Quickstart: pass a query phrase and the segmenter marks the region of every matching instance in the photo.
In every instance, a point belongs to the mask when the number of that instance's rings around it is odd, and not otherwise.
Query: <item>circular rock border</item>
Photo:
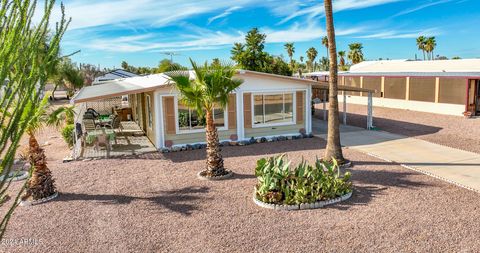
[[[312,203],[306,203],[291,205],[282,205],[266,203],[257,199],[256,197],[256,193],[254,192],[253,200],[255,204],[256,204],[261,207],[269,209],[278,210],[288,210],[286,211],[295,210],[317,209],[329,205],[333,204],[349,199],[352,195],[353,191],[342,196],[332,199],[323,201],[319,201]]]
[[[29,201],[30,200],[21,200],[19,203],[20,206],[31,206],[41,204],[49,201],[57,197],[58,197],[58,192],[55,192],[54,194],[48,197],[42,199]]]
[[[224,170],[228,173],[226,174],[221,176],[209,177],[204,176],[201,174],[205,172],[205,170],[204,170],[197,173],[197,177],[202,180],[212,181],[216,181],[220,180],[227,179],[233,176],[234,173],[233,172],[229,170]]]
[[[28,178],[29,174],[27,171],[21,171],[17,174],[16,172],[10,172],[8,177],[7,180],[10,179],[13,181],[18,181],[23,180]],[[0,176],[0,181],[4,179],[4,176]]]
[[[346,160],[346,163],[339,165],[339,168],[343,169],[352,167],[353,165],[352,161],[348,160]]]

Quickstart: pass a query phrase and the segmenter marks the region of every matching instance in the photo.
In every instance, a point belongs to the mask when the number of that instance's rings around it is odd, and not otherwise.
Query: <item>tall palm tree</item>
[[[423,36],[419,36],[416,40],[417,48],[420,50],[422,50],[423,56],[423,60],[426,60],[425,52],[425,48],[426,38]]]
[[[364,61],[364,57],[362,49],[363,49],[363,47],[362,43],[352,43],[348,45],[350,50],[348,54],[348,57],[352,63],[352,64],[356,64],[361,62]]]
[[[346,52],[344,51],[339,51],[338,53],[340,60],[340,65],[342,69],[343,69],[343,68],[345,65],[345,60]]]
[[[329,58],[329,49],[328,38],[329,37],[325,36],[323,37],[321,42],[324,47],[325,45],[325,47],[327,51],[327,58]]]
[[[341,147],[340,139],[339,122],[338,93],[338,85],[337,81],[338,77],[338,71],[336,49],[336,45],[332,6],[332,0],[324,0],[327,31],[329,50],[330,59],[329,82],[329,99],[328,122],[327,145],[325,153],[325,159],[327,160],[336,159],[341,164],[345,163]]]
[[[31,198],[37,200],[49,197],[56,193],[56,189],[52,175],[47,165],[45,153],[43,149],[40,146],[36,138],[37,132],[49,121],[49,117],[47,113],[48,103],[48,96],[45,96],[38,107],[35,108],[35,114],[30,118],[28,120],[26,131],[29,137],[29,144],[28,157],[29,161],[32,166],[32,171],[31,176],[26,185],[26,191],[22,198],[24,200]]]
[[[426,51],[429,55],[429,59],[434,60],[434,53],[433,53],[436,46],[436,41],[435,37],[430,37],[426,39],[425,45],[425,49]]]
[[[206,62],[204,66],[200,66],[191,59],[190,60],[196,78],[191,81],[189,71],[174,71],[166,74],[176,83],[176,87],[180,93],[180,100],[189,107],[196,110],[199,116],[206,118],[206,127],[207,157],[206,170],[200,173],[201,176],[212,177],[222,176],[230,173],[224,167],[223,159],[220,153],[218,133],[214,123],[213,114],[214,107],[226,108],[228,102],[229,94],[238,88],[242,84],[243,80],[232,77],[236,74],[236,70],[231,65],[223,64],[208,65]]]
[[[309,71],[312,72],[313,70],[313,64],[318,54],[317,50],[313,47],[310,47],[306,52],[308,60],[309,67]]]
[[[284,46],[285,50],[286,50],[290,60],[290,66],[293,72],[294,65],[293,64],[293,55],[295,52],[295,50],[294,43],[285,43]]]

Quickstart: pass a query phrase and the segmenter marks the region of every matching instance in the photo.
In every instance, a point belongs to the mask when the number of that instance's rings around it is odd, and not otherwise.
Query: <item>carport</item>
[[[373,129],[373,93],[377,92],[376,90],[364,88],[341,85],[338,85],[339,96],[343,96],[341,102],[343,102],[342,118],[342,122],[345,126],[347,123],[347,100],[349,92],[360,92],[360,94],[367,94],[368,98],[367,111],[367,122],[366,128],[370,130]],[[312,84],[312,100],[316,103],[322,103],[323,107],[323,120],[327,121],[327,110],[326,105],[328,101],[328,95],[329,87],[328,82],[320,81],[319,80],[318,84]]]

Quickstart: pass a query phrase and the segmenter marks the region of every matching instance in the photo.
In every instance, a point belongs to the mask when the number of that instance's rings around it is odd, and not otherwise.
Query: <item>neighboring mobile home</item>
[[[459,60],[414,61],[402,60],[367,61],[352,66],[350,71],[339,73],[339,83],[348,86],[372,89],[379,91],[373,96],[373,103],[377,106],[452,115],[460,116],[464,114],[480,115],[480,59],[464,59]],[[349,103],[358,104],[367,104],[367,98],[365,94],[360,92],[347,92]],[[324,81],[328,80],[325,73],[304,74],[315,80]]]
[[[312,87],[316,82],[309,80],[302,80],[294,78],[250,71],[239,71],[236,77],[244,80],[243,84],[231,95],[226,109],[219,108],[214,110],[214,119],[218,129],[220,140],[247,140],[251,138],[308,134],[312,132],[311,125],[311,95]],[[171,80],[164,74],[153,75],[128,78],[104,82],[100,85],[85,87],[77,93],[71,102],[78,104],[121,96],[128,95],[132,114],[131,118],[137,123],[157,149],[173,146],[205,142],[205,133],[203,120],[197,115],[196,111],[188,108],[179,101],[179,94]]]

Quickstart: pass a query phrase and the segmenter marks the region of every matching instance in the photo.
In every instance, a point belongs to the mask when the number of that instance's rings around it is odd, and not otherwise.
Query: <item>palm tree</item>
[[[340,65],[342,69],[344,68],[345,64],[345,58],[346,52],[344,51],[339,51],[338,54],[340,58]]]
[[[310,72],[314,71],[312,69],[314,61],[318,54],[317,50],[313,47],[310,47],[306,52],[308,60],[307,64],[309,65],[309,70]]]
[[[222,64],[216,65],[208,65],[206,62],[203,67],[198,65],[191,58],[190,60],[195,75],[195,79],[191,80],[188,71],[174,71],[166,74],[176,83],[176,87],[179,91],[181,96],[180,100],[189,107],[196,110],[199,116],[206,118],[207,165],[206,170],[200,173],[201,176],[210,177],[216,177],[226,175],[230,173],[224,167],[223,159],[220,153],[218,133],[214,123],[213,114],[214,107],[225,108],[228,102],[229,94],[238,88],[244,80],[234,78],[236,71],[231,65]]]
[[[429,59],[434,60],[434,53],[433,53],[436,46],[436,41],[435,37],[430,37],[426,39],[425,44],[425,50],[429,55]]]
[[[352,63],[352,64],[356,64],[361,62],[364,61],[364,56],[362,51],[363,47],[362,43],[352,43],[348,45],[350,50],[348,54],[348,57]]]
[[[416,43],[419,50],[422,50],[423,55],[423,59],[426,60],[425,53],[425,48],[426,38],[424,36],[420,36],[416,39]]]
[[[327,58],[329,58],[329,49],[328,38],[329,37],[325,36],[323,37],[321,42],[324,47],[325,45],[325,47],[327,51]]]
[[[293,55],[295,52],[295,50],[294,43],[285,43],[284,46],[285,50],[286,50],[290,60],[290,65],[292,69],[292,72],[294,67],[293,62]]]
[[[28,121],[26,131],[29,137],[29,145],[28,158],[32,168],[31,176],[26,185],[26,191],[22,198],[24,201],[31,197],[33,200],[37,200],[52,196],[57,192],[51,172],[47,166],[46,158],[44,150],[40,147],[35,134],[49,121],[49,117],[47,113],[48,103],[48,96],[45,96],[38,107],[36,108],[33,117],[29,118]]]
[[[332,6],[332,0],[324,0],[325,11],[327,31],[330,58],[329,83],[329,99],[328,122],[327,145],[325,153],[325,160],[329,161],[332,159],[338,160],[339,164],[344,164],[345,160],[342,152],[340,140],[339,121],[338,94],[338,85],[337,81],[338,75],[335,34],[333,17]]]

